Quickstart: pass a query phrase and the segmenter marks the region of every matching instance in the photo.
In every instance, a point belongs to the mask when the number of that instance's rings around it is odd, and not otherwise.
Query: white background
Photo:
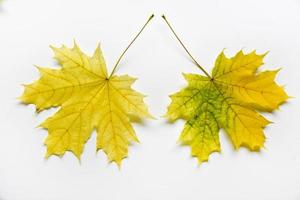
[[[300,114],[300,60],[300,0],[243,0],[185,0],[118,0],[3,0],[0,11],[0,186],[0,200],[64,200],[68,199],[109,200],[159,200],[204,199],[215,200],[223,199],[238,200],[242,199],[269,200],[300,200],[300,134],[299,130]],[[45,148],[42,144],[48,132],[34,128],[55,111],[55,108],[37,115],[33,106],[22,106],[16,98],[21,95],[23,89],[21,84],[31,82],[38,78],[38,74],[33,64],[56,67],[49,44],[59,46],[63,44],[71,46],[74,38],[84,51],[91,53],[100,41],[108,66],[111,68],[125,47],[152,12],[157,15],[149,26],[128,52],[118,69],[117,74],[128,74],[139,78],[133,87],[147,95],[146,102],[157,120],[148,120],[141,124],[133,124],[141,143],[130,146],[129,157],[124,160],[120,170],[115,164],[109,163],[103,152],[95,153],[96,149],[95,132],[87,143],[80,163],[71,153],[66,153],[63,158],[54,157],[44,160]],[[169,125],[162,117],[170,101],[168,95],[177,91],[185,85],[181,72],[190,72],[201,73],[193,64],[179,45],[159,16],[165,13],[191,52],[206,69],[211,70],[216,57],[223,48],[229,57],[242,48],[247,52],[254,49],[261,53],[270,51],[265,60],[265,69],[283,68],[278,77],[278,83],[286,85],[286,90],[290,96],[296,96],[272,115],[265,113],[266,117],[275,123],[266,128],[265,133],[268,139],[265,144],[266,148],[259,153],[253,153],[244,148],[235,152],[227,136],[221,131],[222,154],[212,154],[208,163],[198,165],[197,159],[190,157],[190,148],[179,146],[176,142],[184,124],[181,120]]]

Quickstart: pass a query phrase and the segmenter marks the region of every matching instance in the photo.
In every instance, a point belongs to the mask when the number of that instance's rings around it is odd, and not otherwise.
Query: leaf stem
[[[192,60],[196,65],[208,78],[212,79],[208,72],[201,66],[191,54],[183,43],[180,39],[178,35],[176,33],[167,19],[165,15],[162,15],[162,17],[174,35],[179,42],[186,52],[190,57]]]
[[[118,59],[108,79],[111,78],[120,62],[122,58],[127,51],[130,47],[135,41],[143,31],[146,27],[150,21],[151,21],[154,16],[154,14],[152,14],[148,19],[144,25],[143,26],[138,33],[129,44],[122,53],[120,57]]]

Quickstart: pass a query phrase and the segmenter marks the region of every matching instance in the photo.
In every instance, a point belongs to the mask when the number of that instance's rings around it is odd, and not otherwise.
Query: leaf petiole
[[[176,33],[167,19],[165,15],[160,16],[162,17],[174,35],[179,42],[186,52],[190,57],[196,65],[208,78],[212,79],[212,78],[209,74],[196,60],[191,54],[180,39]]]
[[[116,69],[122,58],[127,51],[130,47],[135,41],[143,31],[151,20],[153,19],[154,15],[153,13],[148,19],[141,29],[138,33],[129,44],[118,59],[108,79],[110,79],[114,73]]]

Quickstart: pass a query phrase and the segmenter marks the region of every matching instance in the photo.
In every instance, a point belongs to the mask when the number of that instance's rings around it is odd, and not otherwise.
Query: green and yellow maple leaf
[[[172,101],[168,108],[167,114],[167,118],[172,121],[182,118],[186,120],[184,128],[179,139],[182,144],[191,146],[191,155],[197,157],[199,162],[207,161],[211,152],[220,152],[219,132],[221,128],[228,134],[235,148],[237,149],[242,146],[254,151],[258,151],[264,145],[265,137],[263,130],[270,122],[261,115],[258,111],[262,111],[271,112],[279,107],[278,106],[286,101],[288,97],[283,88],[277,85],[274,80],[278,70],[272,71],[257,72],[258,68],[262,65],[265,54],[259,55],[254,52],[246,54],[241,51],[231,58],[227,58],[223,52],[219,55],[216,61],[211,75],[204,76],[196,74],[184,74],[184,77],[188,83],[188,86],[179,92],[171,95]],[[198,67],[203,68],[199,65]]]
[[[135,132],[131,124],[131,117],[142,118],[147,118],[151,117],[143,100],[144,96],[132,89],[131,85],[137,80],[127,75],[117,76],[116,75],[108,76],[105,62],[100,47],[98,46],[92,58],[83,53],[74,42],[74,48],[68,48],[64,46],[60,48],[52,47],[56,59],[61,66],[59,69],[53,69],[38,67],[41,76],[39,80],[25,86],[24,94],[21,97],[21,101],[27,104],[34,104],[38,112],[53,107],[60,107],[58,111],[51,117],[45,120],[40,126],[48,130],[48,136],[45,142],[47,149],[46,157],[53,155],[63,155],[67,151],[72,151],[79,159],[83,151],[84,145],[91,135],[92,131],[96,128],[97,136],[97,149],[102,149],[107,155],[110,161],[115,161],[118,165],[127,156],[129,143],[134,142],[138,142]]]

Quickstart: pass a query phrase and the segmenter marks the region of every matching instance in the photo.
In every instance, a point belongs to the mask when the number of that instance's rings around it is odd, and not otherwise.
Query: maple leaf
[[[61,106],[59,111],[40,125],[48,130],[49,134],[45,142],[47,149],[46,157],[53,155],[62,155],[67,151],[71,151],[79,158],[83,151],[84,145],[89,138],[94,128],[97,128],[97,149],[103,149],[108,156],[110,160],[120,163],[123,158],[127,156],[128,147],[129,143],[138,141],[130,121],[130,116],[134,116],[140,118],[151,117],[143,100],[143,95],[133,90],[131,86],[136,79],[126,75],[108,77],[106,66],[99,45],[92,58],[83,53],[75,43],[72,49],[66,47],[56,48],[52,47],[55,57],[62,67],[61,69],[51,69],[38,67],[41,77],[38,81],[25,86],[25,91],[21,98],[22,101],[27,104],[35,104],[38,112],[51,107]]]
[[[126,157],[128,152],[128,145],[132,142],[139,142],[131,123],[131,119],[151,118],[146,106],[143,101],[144,96],[131,88],[136,79],[126,75],[118,76],[112,75],[121,58],[132,43],[125,50],[115,66],[110,76],[108,76],[105,62],[99,45],[91,58],[84,54],[74,42],[74,48],[68,48],[64,46],[60,48],[51,47],[55,54],[55,58],[62,67],[58,69],[51,69],[38,67],[41,77],[37,81],[25,86],[24,94],[21,97],[21,101],[27,104],[34,104],[38,112],[42,111],[48,108],[59,106],[60,108],[55,114],[44,121],[40,126],[48,130],[48,136],[45,142],[47,149],[46,157],[53,155],[63,155],[67,151],[73,152],[79,159],[83,151],[84,145],[91,135],[92,131],[96,128],[97,136],[97,150],[102,149],[107,155],[110,161],[114,161],[120,166],[122,159]],[[135,40],[142,31],[153,16],[147,22],[133,41]]]
[[[259,55],[254,52],[245,54],[241,51],[231,58],[227,58],[223,52],[218,57],[216,61],[211,76],[206,72],[189,53],[174,31],[165,17],[163,17],[177,38],[196,64],[207,76],[195,74],[182,74],[188,83],[188,86],[180,91],[170,96],[172,101],[168,108],[166,116],[169,120],[173,121],[180,118],[186,120],[184,127],[179,139],[182,144],[191,146],[191,154],[197,158],[200,163],[208,160],[210,154],[214,152],[220,152],[219,132],[221,128],[228,134],[236,150],[242,146],[254,151],[258,151],[264,145],[265,137],[263,130],[270,122],[257,111],[262,111],[271,112],[279,107],[278,106],[286,101],[288,97],[283,88],[277,85],[274,80],[278,70],[272,71],[257,72],[258,68],[262,65],[265,54]]]

